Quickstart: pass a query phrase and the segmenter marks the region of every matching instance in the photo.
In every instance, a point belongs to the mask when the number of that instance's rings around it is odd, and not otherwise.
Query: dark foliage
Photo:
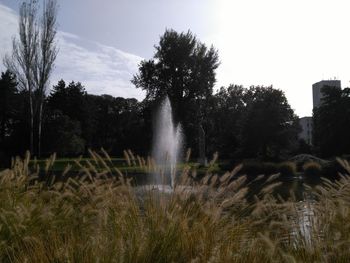
[[[211,105],[209,117],[211,125],[209,129],[208,139],[213,151],[218,150],[224,158],[232,157],[237,158],[258,158],[268,160],[277,160],[292,151],[297,144],[297,135],[300,128],[298,124],[297,117],[291,109],[283,92],[269,87],[251,87],[247,89],[240,86],[231,85],[227,89],[222,88],[216,93],[211,101]]]
[[[28,148],[28,141],[29,137],[26,132],[29,127],[27,120],[28,111],[26,111],[26,95],[24,91],[20,92],[17,87],[17,82],[15,76],[9,71],[1,74],[0,85],[0,165],[4,166],[9,164],[11,156],[23,152],[23,148]]]
[[[340,156],[349,153],[350,145],[350,140],[347,138],[350,133],[350,89],[348,88],[343,89],[336,87],[329,87],[327,86],[322,89],[323,96],[321,105],[317,108],[314,109],[314,124],[313,135],[315,148],[317,149],[319,155],[323,157]]]
[[[246,91],[244,102],[246,106],[242,114],[240,125],[241,155],[251,157],[261,157],[264,159],[277,159],[291,149],[297,142],[297,136],[300,129],[297,118],[290,106],[284,94],[281,90],[274,89],[271,87],[252,87]]]

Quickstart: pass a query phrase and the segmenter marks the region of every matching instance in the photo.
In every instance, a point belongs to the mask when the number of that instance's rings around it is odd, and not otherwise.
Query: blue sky
[[[296,0],[292,1],[270,0],[176,0],[59,0],[59,44],[60,50],[56,64],[56,68],[51,83],[55,84],[58,79],[81,81],[88,91],[95,94],[107,93],[116,96],[143,98],[143,92],[133,87],[130,80],[137,71],[137,65],[142,58],[152,58],[155,45],[166,28],[172,28],[179,31],[191,30],[200,40],[208,45],[213,44],[219,51],[221,64],[217,72],[217,80],[216,88],[230,84],[257,85],[271,85],[284,91],[291,105],[299,116],[311,115],[312,103],[311,85],[317,81],[336,77],[342,81],[342,87],[349,86],[350,74],[350,38],[348,32],[348,12],[350,5],[347,0]],[[9,51],[11,38],[17,31],[17,16],[20,0],[0,0],[0,56]]]

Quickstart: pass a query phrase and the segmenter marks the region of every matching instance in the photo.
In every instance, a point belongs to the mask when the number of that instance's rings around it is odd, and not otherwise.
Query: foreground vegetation
[[[202,165],[193,159],[177,165],[177,169],[181,171],[187,167],[196,170],[197,174],[203,175],[208,172],[217,173],[223,173],[238,164],[243,164],[239,172],[240,175],[247,175],[250,177],[255,177],[261,174],[268,176],[278,173],[285,177],[302,176],[314,179],[325,177],[331,179],[337,179],[339,173],[347,173],[337,159],[325,160],[321,160],[321,163],[313,161],[312,159],[300,160],[294,160],[279,162],[264,162],[257,160],[219,160],[209,166]],[[103,158],[103,160],[108,162],[112,166],[118,168],[125,176],[129,176],[147,174],[151,172],[146,163],[150,161],[135,154],[130,150],[124,150],[123,156],[108,158]],[[81,169],[81,165],[89,166],[95,160],[89,156],[81,157],[77,158],[55,158],[55,160],[50,168],[50,171],[60,175],[69,165],[71,174],[77,174]],[[47,160],[33,158],[29,163],[29,167],[34,167],[39,166],[41,170],[45,172]],[[346,155],[343,160],[350,160]],[[0,166],[1,171],[2,166]]]
[[[347,262],[350,257],[349,245],[350,239],[350,177],[343,175],[339,181],[333,183],[325,179],[323,184],[312,191],[314,198],[301,203],[274,197],[273,190],[280,185],[277,175],[264,179],[262,175],[255,179],[265,185],[255,196],[255,201],[246,202],[246,196],[249,192],[249,184],[244,176],[237,177],[240,166],[221,176],[213,175],[209,172],[199,181],[193,177],[194,173],[189,168],[185,168],[174,191],[166,194],[155,190],[131,186],[132,182],[124,177],[120,170],[113,166],[107,155],[102,157],[92,152],[92,162],[77,163],[81,170],[80,177],[57,181],[50,169],[54,162],[54,156],[47,161],[45,168],[51,180],[38,181],[39,169],[29,169],[30,157],[14,160],[11,168],[0,172],[0,262],[301,262]],[[341,163],[349,173],[350,165],[345,161]],[[69,167],[62,173],[68,173]]]

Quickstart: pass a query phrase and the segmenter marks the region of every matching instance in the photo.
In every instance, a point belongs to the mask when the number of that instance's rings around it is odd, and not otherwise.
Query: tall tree
[[[18,92],[17,87],[17,83],[14,74],[9,71],[5,71],[7,72],[1,74],[0,85],[0,145],[5,141],[5,137],[10,134],[12,129],[12,125],[14,121],[16,109],[16,96]]]
[[[56,0],[45,0],[44,3],[42,16],[39,21],[37,15],[38,3],[34,0],[29,0],[22,3],[20,8],[19,25],[19,39],[14,38],[12,44],[13,48],[11,56],[6,56],[4,62],[8,69],[15,73],[18,79],[21,89],[26,90],[28,95],[30,117],[30,150],[34,152],[34,131],[37,131],[37,151],[40,156],[41,142],[41,135],[42,117],[44,98],[47,90],[49,78],[57,55],[57,49],[55,41],[56,30],[57,5]],[[35,128],[35,117],[37,120],[37,128]]]
[[[75,83],[73,81],[67,85],[62,79],[55,85],[54,85],[49,97],[47,99],[47,108],[44,126],[47,133],[42,137],[46,145],[43,148],[47,151],[55,151],[60,154],[65,155],[74,155],[83,153],[85,149],[86,139],[83,134],[87,132],[86,123],[93,120],[89,120],[87,98],[87,94],[83,86],[79,82]]]
[[[57,20],[56,22],[57,14],[57,4],[55,0],[48,0],[44,2],[43,13],[41,18],[40,25],[38,43],[38,50],[35,57],[35,62],[33,66],[34,78],[36,87],[37,105],[38,132],[37,137],[37,147],[38,155],[40,158],[41,152],[41,141],[42,129],[43,107],[45,96],[48,89],[49,79],[53,69],[54,64],[57,54],[58,50],[56,45],[55,40],[57,29]]]
[[[102,147],[112,153],[120,155],[126,149],[131,149],[135,150],[139,153],[145,153],[144,144],[146,132],[142,124],[143,117],[142,119],[139,103],[136,99],[129,99],[118,97],[116,98],[109,95],[105,95],[97,96],[89,95],[90,101],[93,100],[93,104],[95,108],[95,117],[96,123],[94,126],[94,133],[92,137],[92,145],[95,147]]]
[[[48,98],[48,106],[53,110],[57,110],[61,111],[64,115],[69,116],[69,118],[76,120],[80,122],[84,122],[88,117],[86,112],[87,106],[88,108],[87,101],[87,94],[85,89],[80,82],[76,83],[73,81],[67,85],[63,80],[60,80],[57,85],[54,85],[50,95]]]
[[[30,151],[33,151],[34,141],[33,143],[34,135],[34,115],[33,98],[34,80],[33,67],[35,60],[37,50],[38,32],[36,23],[37,9],[36,1],[23,2],[19,11],[19,38],[13,38],[12,45],[12,55],[6,55],[4,59],[4,63],[7,68],[16,75],[20,89],[27,91],[29,105],[30,141]]]
[[[275,159],[279,157],[281,152],[289,148],[297,142],[297,136],[300,128],[298,123],[298,119],[291,108],[284,94],[281,90],[275,89],[271,87],[252,87],[246,92],[244,102],[245,100],[246,109],[243,113],[240,123],[240,133],[241,149],[243,156],[252,157],[260,157],[264,159]]]
[[[59,110],[48,110],[45,114],[47,115],[43,127],[45,129],[45,133],[43,135],[43,152],[51,153],[55,152],[61,156],[76,156],[85,152],[85,140],[81,137],[82,133],[81,126],[80,122],[72,119],[65,115]]]
[[[204,110],[207,102],[207,98],[211,96],[216,79],[215,75],[215,71],[219,64],[217,51],[213,47],[207,48],[207,46],[199,41],[189,30],[187,33],[179,33],[173,30],[166,30],[164,34],[160,37],[159,45],[155,46],[156,51],[152,59],[142,61],[139,66],[139,73],[134,76],[132,82],[137,87],[146,91],[146,101],[151,102],[156,102],[163,98],[167,95],[171,101],[174,112],[176,122],[181,121],[187,136],[187,142],[193,142],[198,135],[203,134]]]
[[[211,152],[218,151],[221,157],[227,158],[234,156],[239,146],[239,138],[240,128],[239,123],[244,111],[246,110],[246,105],[244,100],[246,91],[246,89],[241,86],[235,85],[231,85],[227,88],[222,87],[212,98],[210,105],[207,109],[208,113],[208,146]]]
[[[27,94],[18,90],[16,78],[14,74],[7,70],[6,72],[1,74],[0,83],[0,166],[3,165],[8,166],[12,156],[22,153],[29,148],[29,142],[27,137],[28,133],[28,105]]]

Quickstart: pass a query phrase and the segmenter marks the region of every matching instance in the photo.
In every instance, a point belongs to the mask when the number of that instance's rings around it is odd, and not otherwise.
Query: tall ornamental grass
[[[64,171],[63,176],[58,181],[50,170],[54,162],[54,156],[47,161],[45,181],[39,178],[39,167],[29,166],[30,154],[23,159],[17,158],[13,161],[12,168],[0,172],[0,262],[193,262],[350,262],[350,178],[344,174],[339,181],[333,182],[324,180],[322,185],[310,190],[313,196],[312,200],[301,203],[293,200],[284,200],[273,194],[275,188],[280,186],[277,175],[265,180],[262,175],[254,179],[264,184],[261,191],[255,194],[254,201],[247,201],[246,196],[250,189],[250,185],[244,176],[237,177],[238,167],[220,176],[209,172],[199,180],[191,169],[185,166],[172,193],[164,193],[153,188],[135,187],[117,168],[113,167],[108,155],[103,156],[90,152],[94,161],[81,163],[78,159],[77,163],[81,170],[79,176],[68,177],[69,167]],[[342,162],[343,166],[350,171],[348,162]],[[146,161],[144,166],[151,166]]]

